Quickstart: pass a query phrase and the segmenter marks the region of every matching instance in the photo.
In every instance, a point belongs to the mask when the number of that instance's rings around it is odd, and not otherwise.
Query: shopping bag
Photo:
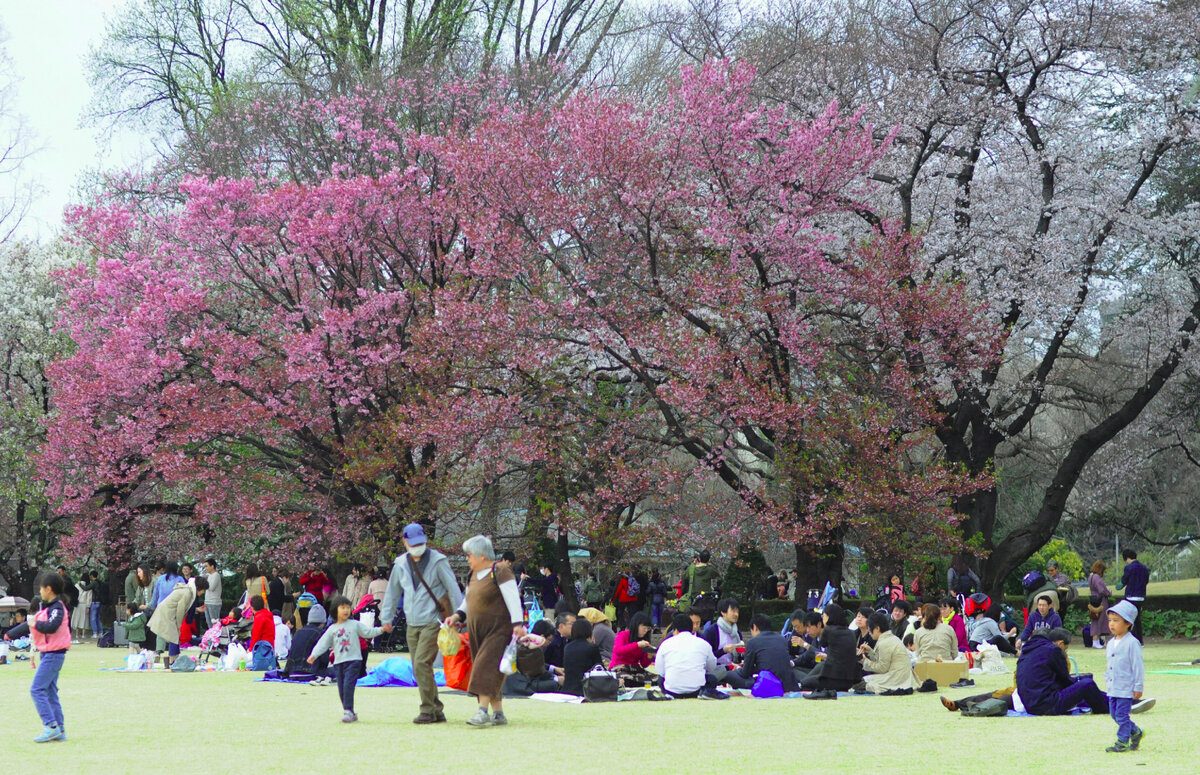
[[[542,620],[545,618],[544,611],[541,606],[540,602],[535,599],[532,603],[527,615],[527,623],[530,628],[537,622]]]
[[[468,688],[469,680],[473,664],[468,635],[464,633],[458,633],[460,647],[455,655],[443,656],[443,668],[447,687],[464,691]]]

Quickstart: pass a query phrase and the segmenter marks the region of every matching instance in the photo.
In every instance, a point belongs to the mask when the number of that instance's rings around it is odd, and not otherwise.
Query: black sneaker
[[[816,700],[826,700],[828,699],[837,700],[837,694],[836,690],[828,689],[817,689],[819,690],[814,690],[805,695],[805,699]]]
[[[705,700],[724,700],[729,698],[729,695],[720,691],[713,689],[703,689],[698,694],[698,699]]]
[[[881,692],[879,696],[908,696],[913,694],[913,689],[909,688],[902,689],[892,689]]]
[[[1156,704],[1156,700],[1153,698],[1144,698],[1133,703],[1130,709],[1130,714],[1135,714],[1144,712],[1150,710]]]
[[[1117,740],[1114,744],[1106,748],[1106,752],[1123,753],[1132,750],[1129,742],[1125,742]]]
[[[973,679],[965,678],[950,684],[950,688],[961,688],[974,687],[975,683]]]
[[[1129,741],[1129,750],[1133,751],[1137,751],[1145,735],[1145,729],[1138,729],[1138,731],[1132,734]]]
[[[938,691],[938,687],[936,681],[930,677],[924,681],[916,691],[923,693],[929,693]]]

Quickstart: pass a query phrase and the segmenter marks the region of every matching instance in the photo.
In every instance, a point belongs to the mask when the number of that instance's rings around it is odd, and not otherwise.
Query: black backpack
[[[110,629],[105,629],[98,639],[97,643],[97,647],[102,648],[115,648],[115,640],[114,631]]]

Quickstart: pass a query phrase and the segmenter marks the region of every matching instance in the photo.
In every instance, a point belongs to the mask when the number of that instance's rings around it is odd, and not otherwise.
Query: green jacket
[[[689,566],[688,575],[689,580],[686,600],[690,602],[700,594],[706,592],[710,593],[714,591],[715,584],[719,577],[714,567],[710,564],[694,565]]]
[[[142,642],[146,640],[146,632],[147,618],[145,612],[139,611],[131,617],[125,624],[126,634],[129,640],[135,642]]]
[[[588,603],[593,603],[598,602],[602,604],[605,596],[603,587],[598,580],[590,577],[582,584],[582,592],[583,602]]]

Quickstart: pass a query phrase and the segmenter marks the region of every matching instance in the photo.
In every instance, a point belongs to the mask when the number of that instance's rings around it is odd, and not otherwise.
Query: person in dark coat
[[[320,655],[311,665],[305,661],[323,633],[327,623],[327,615],[322,605],[316,604],[308,609],[307,625],[295,632],[284,671],[285,678],[294,674],[311,675],[316,680],[325,679],[329,665],[329,654]]]
[[[857,653],[857,633],[848,628],[846,613],[839,604],[829,604],[823,611],[824,627],[820,642],[826,657],[801,683],[802,689],[817,689],[837,691],[847,691],[862,680],[862,672]]]
[[[1031,715],[1068,715],[1077,705],[1084,704],[1095,714],[1108,714],[1108,698],[1098,687],[1090,676],[1073,679],[1065,655],[1071,639],[1071,633],[1062,627],[1047,631],[1036,631],[1024,645],[1016,667],[1016,688],[1022,704]]]
[[[754,686],[756,673],[767,669],[779,679],[785,692],[794,692],[800,689],[790,661],[788,649],[788,641],[780,634],[771,629],[769,618],[763,614],[756,614],[751,618],[750,629],[751,639],[747,641],[741,666],[736,670],[728,671],[725,681],[735,688],[750,688]]]

